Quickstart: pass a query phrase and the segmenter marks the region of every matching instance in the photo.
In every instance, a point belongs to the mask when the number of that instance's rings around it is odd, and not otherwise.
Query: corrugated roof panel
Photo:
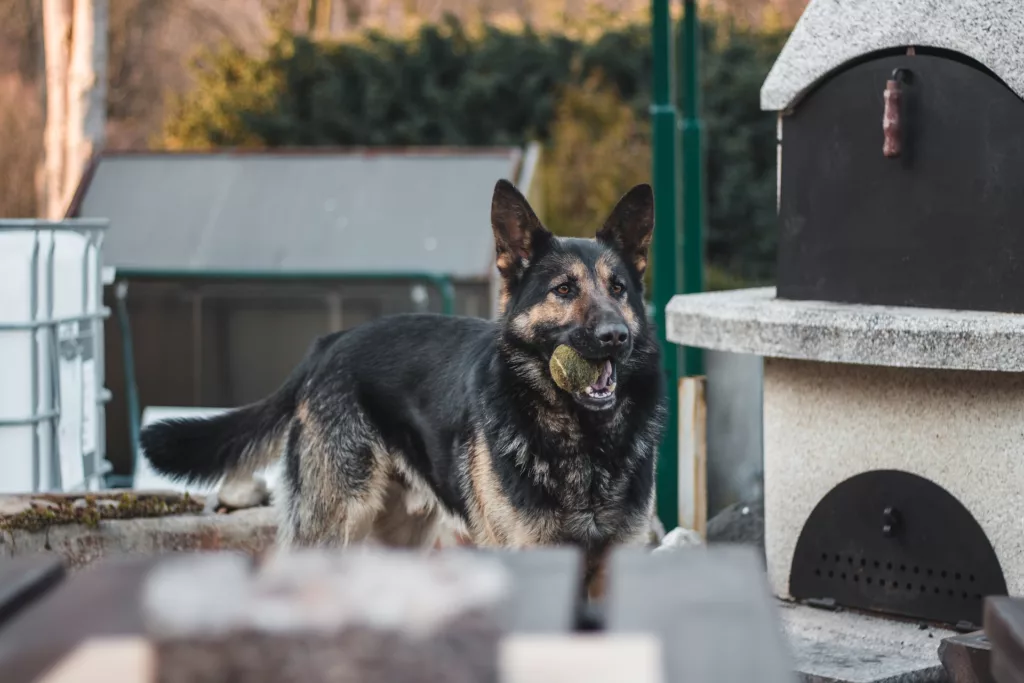
[[[80,200],[78,216],[109,218],[110,228],[105,243],[105,263],[122,269],[211,271],[354,272],[431,271],[461,277],[487,277],[493,265],[493,247],[488,215],[495,180],[512,177],[518,158],[516,149],[450,155],[405,153],[334,154],[324,152],[275,154],[134,154],[101,158]]]

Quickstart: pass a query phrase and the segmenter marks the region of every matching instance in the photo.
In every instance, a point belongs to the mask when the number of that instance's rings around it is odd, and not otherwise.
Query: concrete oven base
[[[896,469],[923,476],[950,492],[974,515],[994,548],[1011,595],[1024,594],[1024,432],[1024,373],[981,372],[883,367],[766,358],[764,380],[765,534],[767,566],[773,590],[781,597],[789,597],[789,573],[799,534],[815,506],[833,487],[856,474],[876,469]]]
[[[765,529],[766,554],[771,585],[780,597],[789,597],[789,571],[799,533],[816,504],[837,484],[859,473],[880,469],[901,470],[929,479],[957,498],[979,523],[995,551],[1011,596],[1024,593],[1024,315],[776,299],[774,287],[675,296],[666,309],[668,339],[677,344],[765,357],[763,398]]]
[[[832,612],[785,602],[780,604],[780,617],[792,651],[799,680],[805,683],[935,683],[948,681],[938,655],[939,642],[955,632],[932,627],[922,628],[916,624],[847,612]]]

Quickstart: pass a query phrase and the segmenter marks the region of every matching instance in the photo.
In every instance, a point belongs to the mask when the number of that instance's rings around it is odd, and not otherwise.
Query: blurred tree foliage
[[[409,41],[372,32],[355,41],[319,43],[282,31],[263,56],[255,57],[233,46],[202,54],[193,65],[196,87],[172,101],[161,144],[169,149],[200,149],[224,146],[503,145],[538,139],[548,145],[540,181],[545,221],[562,234],[591,234],[615,201],[630,185],[650,180],[648,107],[651,67],[648,25],[611,29],[590,42],[556,34],[486,28],[472,34],[451,17],[439,25],[425,26]],[[702,71],[707,148],[708,242],[709,273],[718,285],[771,278],[774,261],[775,170],[774,116],[759,109],[759,89],[785,38],[785,31],[741,27],[724,18],[710,17],[704,20]]]
[[[646,117],[640,118],[633,108],[624,103],[616,90],[606,84],[599,73],[594,73],[580,84],[572,84],[564,89],[555,113],[539,182],[546,223],[550,229],[562,235],[592,237],[616,202],[633,184],[650,180],[651,162],[649,125]]]

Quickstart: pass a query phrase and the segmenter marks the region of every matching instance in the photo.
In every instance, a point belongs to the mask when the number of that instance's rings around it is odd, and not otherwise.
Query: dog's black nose
[[[602,348],[607,348],[616,349],[626,343],[628,339],[629,331],[625,325],[620,323],[606,323],[598,326],[595,331],[595,335]]]

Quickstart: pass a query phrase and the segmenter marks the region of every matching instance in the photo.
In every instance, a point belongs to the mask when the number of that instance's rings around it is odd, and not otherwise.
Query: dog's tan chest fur
[[[503,489],[494,470],[493,455],[483,435],[479,433],[469,445],[466,472],[462,482],[467,493],[468,529],[475,543],[484,546],[526,547],[562,543],[569,539],[598,544],[624,542],[646,529],[646,518],[644,514],[624,516],[621,500],[628,482],[593,481],[609,476],[603,469],[591,467],[571,457],[552,466],[542,462],[530,463],[527,454],[521,455],[523,476],[532,477],[536,483],[545,482],[560,504],[556,509],[529,512],[516,508]],[[551,466],[565,471],[549,473]]]

